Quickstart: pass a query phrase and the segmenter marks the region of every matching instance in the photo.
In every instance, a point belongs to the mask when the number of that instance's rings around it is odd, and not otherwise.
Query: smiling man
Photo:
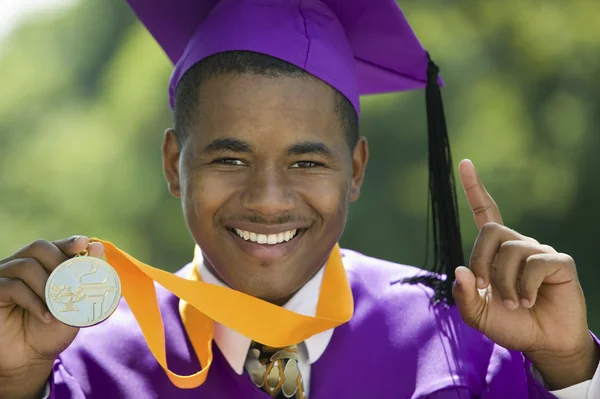
[[[242,52],[218,54],[193,67],[184,78],[177,94],[184,104],[175,106],[176,129],[167,131],[163,149],[164,167],[171,192],[182,199],[185,217],[192,235],[202,249],[207,269],[229,286],[272,303],[283,304],[320,269],[343,231],[349,201],[357,199],[367,160],[366,140],[358,138],[356,114],[351,104],[331,87],[296,67],[262,54]],[[223,69],[216,77],[210,74]]]
[[[161,153],[169,191],[181,200],[185,221],[197,245],[194,260],[174,276],[143,264],[109,243],[78,237],[56,242],[37,241],[0,262],[0,398],[292,398],[303,399],[358,398],[447,399],[461,398],[592,399],[600,396],[599,345],[588,329],[585,301],[572,258],[502,225],[501,214],[468,160],[460,164],[461,180],[480,231],[467,269],[463,264],[450,157],[435,64],[431,62],[393,0],[130,0],[130,5],[176,65],[169,90],[176,125],[166,132]],[[359,96],[365,94],[423,88],[427,89],[430,179],[436,271],[445,271],[447,276],[368,257],[338,247],[351,202],[358,199],[368,159],[367,141],[358,134]],[[43,299],[49,272],[85,249],[92,256],[106,255],[121,277],[124,297],[115,313],[104,323],[80,331],[49,317]]]

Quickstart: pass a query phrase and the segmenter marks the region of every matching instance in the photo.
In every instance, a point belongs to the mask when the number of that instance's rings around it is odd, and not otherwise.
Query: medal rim
[[[119,304],[122,297],[121,283],[117,272],[109,263],[102,259],[89,256],[82,256],[69,259],[57,266],[48,277],[45,287],[45,296],[47,308],[55,318],[64,324],[74,327],[81,328],[85,328],[94,326],[103,322],[115,312]],[[53,279],[60,271],[62,269],[73,263],[83,261],[94,262],[100,265],[113,275],[116,282],[117,294],[117,298],[111,306],[109,312],[102,318],[92,323],[77,323],[66,320],[62,317],[59,317],[53,310],[53,302],[50,297],[50,286]]]

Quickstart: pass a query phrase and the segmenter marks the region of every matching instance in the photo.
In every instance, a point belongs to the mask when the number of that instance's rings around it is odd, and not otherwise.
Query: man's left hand
[[[585,298],[579,281],[575,264],[572,258],[504,226],[498,207],[481,182],[472,163],[467,160],[461,162],[459,170],[462,183],[479,231],[470,259],[469,268],[457,267],[453,294],[463,319],[468,325],[478,330],[500,346],[512,350],[523,352],[532,362],[552,390],[564,388],[592,378],[600,360],[600,350],[591,337],[587,323]]]

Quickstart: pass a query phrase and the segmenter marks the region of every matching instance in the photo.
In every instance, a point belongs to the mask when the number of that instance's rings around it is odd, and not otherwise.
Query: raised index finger
[[[477,226],[479,230],[486,224],[491,222],[503,225],[501,214],[495,202],[485,188],[479,177],[473,164],[470,160],[466,159],[459,164],[459,171],[461,182]]]

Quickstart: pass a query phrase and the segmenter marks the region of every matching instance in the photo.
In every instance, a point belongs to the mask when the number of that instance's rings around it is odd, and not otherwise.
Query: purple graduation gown
[[[416,274],[416,269],[368,257],[349,250],[343,250],[344,261],[354,297],[355,313],[351,321],[335,329],[332,339],[321,358],[312,365],[310,399],[356,398],[441,399],[481,398],[485,399],[554,398],[530,374],[529,365],[521,353],[510,351],[498,346],[463,323],[456,308],[446,309],[431,306],[432,291],[425,287],[391,282]],[[51,399],[78,398],[125,398],[146,399],[159,398],[198,399],[229,398],[266,399],[270,397],[254,386],[247,374],[237,375],[231,368],[217,347],[213,344],[214,360],[205,383],[196,389],[180,390],[172,384],[149,350],[139,328],[126,303],[122,301],[117,311],[105,322],[97,326],[81,330],[74,342],[55,362],[51,379]],[[157,284],[158,298],[165,327],[168,364],[175,373],[188,375],[198,371],[200,367],[183,327],[178,310],[178,298]],[[187,276],[192,266],[188,265],[177,274]]]

